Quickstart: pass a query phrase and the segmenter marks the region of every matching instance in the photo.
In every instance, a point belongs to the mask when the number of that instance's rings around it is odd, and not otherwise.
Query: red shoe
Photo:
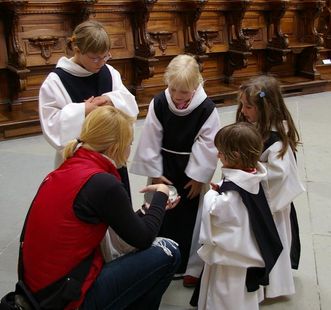
[[[189,275],[185,275],[183,279],[183,286],[186,287],[190,288],[191,287],[195,287],[198,282],[199,278],[194,277]]]

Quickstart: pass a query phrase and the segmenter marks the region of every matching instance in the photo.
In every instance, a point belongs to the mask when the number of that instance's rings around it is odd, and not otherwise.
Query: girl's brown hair
[[[246,122],[239,122],[237,123],[231,124],[220,129],[217,133],[214,139],[214,143],[219,152],[223,155],[230,167],[242,169],[252,168],[256,168],[261,154],[263,145],[261,136],[255,126]]]
[[[279,153],[279,157],[282,158],[286,152],[289,145],[294,153],[295,152],[299,143],[299,135],[294,122],[290,113],[286,106],[283,98],[278,80],[270,76],[261,76],[250,79],[248,82],[244,83],[240,86],[238,98],[239,102],[236,118],[237,121],[246,121],[245,116],[241,113],[242,107],[241,99],[244,93],[248,104],[256,106],[257,110],[257,120],[256,125],[264,141],[268,139],[273,126],[275,127],[280,136],[283,146]],[[284,122],[285,120],[287,124],[287,128]]]
[[[103,25],[96,21],[86,21],[78,25],[77,25],[73,32],[70,42],[70,48],[77,47],[83,55],[89,52],[94,53],[101,53],[109,51],[111,46],[109,37]]]
[[[105,154],[114,161],[118,167],[123,166],[126,164],[127,149],[132,142],[133,136],[133,123],[135,119],[129,116],[125,113],[111,106],[101,106],[89,113],[84,122],[79,138],[68,143],[64,150],[64,158],[66,159],[72,157],[77,147],[78,143],[82,143],[81,147],[90,150]]]

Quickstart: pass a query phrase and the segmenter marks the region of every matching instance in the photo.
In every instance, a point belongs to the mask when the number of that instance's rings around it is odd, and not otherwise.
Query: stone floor
[[[331,173],[331,161],[330,157],[331,141],[326,134],[331,131],[331,92],[287,98],[286,102],[297,124],[303,142],[298,154],[298,161],[301,177],[305,184],[307,192],[295,200],[301,231],[302,255],[300,269],[294,272],[297,293],[293,297],[265,302],[260,309],[285,310],[326,310],[331,309],[331,270],[330,266],[331,256],[331,184],[329,177]],[[0,142],[0,283],[0,296],[13,289],[16,278],[16,268],[18,249],[18,239],[26,212],[41,180],[52,169],[54,152],[41,135],[30,137]],[[163,298],[160,310],[179,310],[192,309],[188,303],[192,293],[192,289],[183,288],[181,281],[173,281]],[[145,183],[145,178],[131,175],[132,189],[134,206],[137,207],[142,202],[143,196],[137,192]],[[219,109],[222,125],[233,123],[235,112],[235,106]],[[135,136],[135,142],[139,138],[143,120],[139,120],[136,125]],[[213,179],[218,180],[219,172],[218,168]]]

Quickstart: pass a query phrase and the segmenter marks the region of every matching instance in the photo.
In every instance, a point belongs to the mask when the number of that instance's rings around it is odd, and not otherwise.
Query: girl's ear
[[[74,53],[80,54],[81,53],[79,48],[76,46],[74,46],[73,49]]]

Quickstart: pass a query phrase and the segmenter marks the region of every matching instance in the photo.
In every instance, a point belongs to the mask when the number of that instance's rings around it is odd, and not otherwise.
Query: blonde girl
[[[177,207],[166,213],[160,235],[174,239],[179,245],[182,256],[182,263],[179,269],[177,277],[181,279],[185,273],[184,286],[194,286],[201,272],[202,262],[197,255],[200,220],[199,204],[208,183],[211,179],[215,170],[217,162],[217,151],[213,143],[214,137],[220,126],[218,113],[213,102],[208,97],[203,88],[203,81],[199,66],[195,58],[189,55],[178,55],[170,61],[166,69],[164,77],[167,87],[164,91],[154,97],[150,104],[141,137],[133,159],[130,171],[136,174],[147,176],[154,183],[172,184],[176,187],[181,199]]]
[[[24,268],[24,282],[33,294],[38,294],[38,302],[46,308],[67,309],[136,309],[159,309],[161,299],[179,264],[180,254],[175,243],[168,239],[156,239],[167,205],[169,190],[165,184],[150,185],[142,190],[155,192],[149,208],[144,214],[134,212],[129,195],[122,183],[117,168],[124,165],[129,155],[133,135],[132,130],[133,118],[111,106],[104,106],[93,110],[84,121],[82,131],[75,141],[70,142],[64,150],[66,160],[45,178],[34,199],[26,220],[26,227],[22,252]],[[109,227],[113,234],[132,247],[131,252],[109,262],[105,262],[100,250],[100,243]]]

